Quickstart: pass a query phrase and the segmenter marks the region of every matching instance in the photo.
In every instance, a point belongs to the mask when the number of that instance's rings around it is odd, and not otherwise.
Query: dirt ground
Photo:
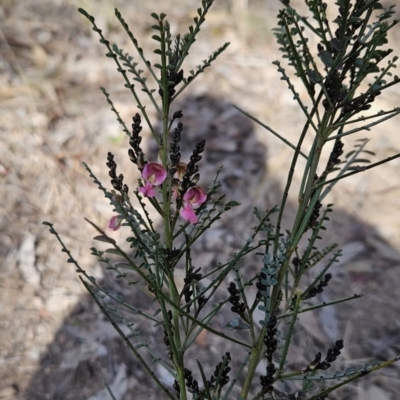
[[[80,399],[101,400],[108,399],[100,373],[110,384],[118,400],[163,398],[127,351],[121,340],[96,309],[55,239],[42,224],[44,220],[52,222],[66,244],[83,267],[112,290],[122,294],[139,308],[148,309],[147,300],[112,278],[89,254],[94,233],[83,216],[105,228],[113,210],[91,181],[81,163],[86,162],[104,185],[109,185],[106,158],[107,152],[112,151],[132,190],[138,177],[127,156],[127,140],[98,87],[106,87],[123,119],[129,122],[138,109],[89,24],[77,10],[80,6],[93,15],[107,38],[133,54],[133,49],[112,11],[118,6],[150,59],[154,60],[150,13],[164,11],[168,16],[173,34],[186,31],[200,2],[193,0],[164,0],[160,9],[156,0],[2,0],[0,10],[0,192],[3,201],[0,212],[0,399]],[[194,254],[194,265],[205,268],[227,258],[248,237],[252,207],[271,208],[280,198],[287,173],[291,150],[231,107],[232,103],[248,111],[293,142],[304,119],[271,62],[280,57],[272,32],[279,1],[248,0],[248,8],[240,9],[240,1],[217,1],[188,61],[187,70],[192,69],[227,40],[232,44],[216,63],[196,80],[176,106],[183,108],[185,132],[183,155],[187,157],[197,138],[207,137],[208,146],[202,165],[202,183],[205,187],[220,164],[224,164],[221,181],[228,198],[240,201],[242,206],[226,216],[199,243]],[[366,363],[369,359],[384,360],[400,353],[400,218],[400,163],[398,159],[379,168],[345,180],[329,196],[328,202],[336,204],[326,235],[329,243],[336,242],[344,249],[341,261],[332,269],[333,280],[319,300],[327,301],[356,293],[365,294],[361,299],[302,316],[296,328],[290,362],[292,366],[304,365],[319,351],[325,352],[337,339],[343,338],[346,347],[335,365],[336,370]],[[400,391],[400,366],[396,365],[370,376],[328,397],[337,400],[396,400]],[[367,149],[376,152],[376,161],[400,152],[399,120],[395,119],[359,136],[371,138]],[[236,350],[206,333],[197,340],[195,349],[188,355],[203,360],[209,372],[219,360],[222,352]],[[396,87],[377,100],[374,109],[387,109],[400,105],[399,91]],[[162,353],[161,332],[148,323],[138,323],[139,329]],[[390,46],[400,56],[400,27],[394,27]],[[297,197],[293,190],[284,224],[289,226]],[[249,259],[244,270],[250,275],[261,268],[255,259]],[[150,155],[155,153],[148,130],[144,129],[145,145]],[[221,326],[232,316],[228,310],[214,324]],[[294,188],[300,183],[300,172],[296,170]],[[355,142],[353,137],[345,146],[348,152]],[[123,242],[124,231],[112,233]],[[155,368],[161,379],[166,379],[161,369]],[[150,111],[153,122],[157,123],[156,112]],[[292,1],[293,6],[303,6],[303,1]],[[152,106],[143,95],[147,110]]]

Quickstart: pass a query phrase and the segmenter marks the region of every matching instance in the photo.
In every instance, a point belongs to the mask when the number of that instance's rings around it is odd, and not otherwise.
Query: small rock
[[[35,243],[36,237],[30,233],[26,233],[19,250],[18,259],[19,263],[18,266],[24,278],[28,285],[32,287],[33,289],[37,289],[40,285],[40,275],[39,271],[35,268]]]

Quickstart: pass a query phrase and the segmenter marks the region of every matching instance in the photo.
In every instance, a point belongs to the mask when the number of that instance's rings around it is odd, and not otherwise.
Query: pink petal
[[[113,216],[110,220],[108,226],[108,227],[114,231],[118,230],[121,226],[122,220],[119,219],[118,216]]]
[[[193,210],[191,205],[189,203],[185,203],[184,207],[180,210],[180,215],[186,220],[194,224],[195,224],[198,222],[198,218]]]
[[[205,202],[207,198],[207,194],[206,193],[202,188],[198,186],[194,186],[189,189],[185,194],[183,198],[184,201],[187,202],[191,203],[195,207],[199,206]]]
[[[161,185],[165,180],[167,176],[167,172],[161,164],[153,162],[149,162],[144,167],[142,172],[142,176],[144,180],[151,183],[155,186]]]
[[[139,187],[138,190],[141,193],[146,197],[154,197],[155,195],[154,189],[153,188],[153,184],[149,182],[145,182],[147,183],[142,187]]]

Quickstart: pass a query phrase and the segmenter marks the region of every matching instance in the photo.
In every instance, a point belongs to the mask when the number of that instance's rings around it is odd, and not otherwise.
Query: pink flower
[[[194,224],[195,224],[198,222],[198,218],[193,209],[190,203],[185,203],[183,208],[180,211],[180,215],[186,220]]]
[[[141,187],[137,190],[144,195],[146,197],[154,197],[155,195],[155,193],[153,187],[154,187],[152,183],[148,182],[146,182],[146,184],[142,187]]]
[[[118,230],[121,226],[122,220],[117,217],[119,216],[113,216],[110,220],[108,226],[108,228],[112,229],[114,231]]]
[[[145,166],[142,172],[142,176],[144,180],[151,183],[155,186],[161,185],[165,180],[167,175],[166,171],[162,165],[158,163],[152,162],[148,162]]]
[[[198,218],[195,213],[192,207],[197,207],[204,203],[207,198],[207,194],[202,188],[198,186],[194,186],[187,191],[183,197],[183,207],[180,211],[180,215],[186,220],[194,224],[198,223]]]
[[[138,191],[147,197],[154,197],[155,193],[153,189],[154,186],[158,186],[162,184],[165,180],[167,176],[167,172],[161,164],[153,162],[148,162],[144,167],[142,173],[143,178],[146,182],[145,186],[139,188]]]
[[[195,187],[192,187],[187,191],[183,197],[183,201],[186,203],[190,203],[193,206],[197,207],[204,203],[205,202],[207,198],[207,194],[206,193],[202,188],[198,186],[193,186]]]

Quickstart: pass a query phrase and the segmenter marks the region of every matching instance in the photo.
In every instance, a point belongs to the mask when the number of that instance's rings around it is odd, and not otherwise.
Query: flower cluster
[[[168,337],[167,330],[164,322],[164,335],[163,340],[164,344],[168,347],[170,347],[170,342]],[[173,329],[172,324],[172,311],[170,310],[169,309],[167,313],[168,317],[168,322],[167,322],[171,328],[172,329]]]
[[[230,379],[228,375],[231,369],[229,365],[231,360],[230,352],[226,352],[224,356],[223,357],[223,361],[219,363],[218,364],[215,368],[214,372],[210,379],[207,382],[208,387],[211,389],[219,386],[221,388],[228,383]]]
[[[265,281],[267,276],[265,273],[261,272],[258,276],[256,284],[256,288],[258,289],[256,295],[259,300],[262,297],[261,292],[266,290],[266,286],[263,282],[264,279]]]
[[[141,172],[145,164],[143,151],[140,146],[142,138],[139,133],[142,131],[141,120],[141,116],[137,113],[133,118],[132,129],[132,133],[130,137],[129,143],[131,147],[128,151],[129,159],[135,164]]]
[[[111,183],[114,189],[122,193],[127,193],[129,189],[128,190],[128,186],[123,183],[123,178],[124,178],[123,174],[121,174],[117,175],[116,168],[117,170],[117,165],[115,161],[114,160],[114,155],[110,152],[108,152],[106,165],[109,167],[110,171],[109,170],[109,175],[111,178]]]
[[[311,216],[309,221],[308,228],[310,229],[317,225],[319,216],[320,214],[320,208],[322,207],[322,203],[318,200],[315,205]]]
[[[187,189],[180,202],[176,202],[180,207],[180,215],[187,221],[194,224],[198,223],[199,218],[196,214],[195,209],[202,205],[207,199],[207,193],[199,186],[195,185]],[[154,162],[147,162],[142,170],[141,174],[144,181],[144,185],[138,188],[138,192],[144,196],[150,198],[155,196],[154,188],[163,184],[167,177],[167,171],[161,164]],[[175,198],[179,198],[181,190],[181,179],[186,175],[186,165],[180,162],[175,168],[173,193]],[[122,221],[116,216],[114,216],[110,219],[108,227],[114,231],[119,229]]]
[[[327,173],[328,172],[332,171],[334,167],[342,161],[338,158],[343,154],[343,149],[344,145],[342,141],[340,139],[335,142],[335,143],[334,147],[329,157],[328,163],[326,169]]]
[[[311,229],[315,227],[318,223],[318,219],[320,214],[320,209],[322,206],[321,200],[317,200],[315,204],[311,215],[307,226],[307,229]],[[320,180],[320,179],[316,173],[314,179],[314,184],[317,184]],[[310,199],[310,203],[312,202],[315,192],[315,188],[311,193]]]
[[[268,363],[266,369],[266,375],[260,376],[260,383],[262,387],[262,391],[264,394],[273,390],[274,376],[276,372],[276,368],[272,360],[273,354],[277,348],[278,343],[275,337],[277,333],[277,329],[276,327],[277,323],[277,319],[275,315],[272,315],[269,320],[267,327],[267,332],[264,338],[264,343],[266,347],[265,356],[267,357]]]
[[[309,290],[309,292],[304,299],[308,299],[314,297],[318,294],[323,292],[323,288],[327,286],[332,277],[333,276],[329,273],[327,274],[325,274],[324,278],[314,287]]]
[[[195,393],[198,395],[199,393],[199,388],[198,381],[193,378],[192,371],[187,368],[185,368],[184,371],[184,376],[186,383],[187,386],[190,392]]]
[[[142,173],[142,177],[145,182],[145,185],[138,188],[138,191],[146,197],[155,197],[154,187],[163,184],[167,177],[167,173],[165,169],[161,164],[153,162],[148,162],[143,169]],[[179,214],[186,220],[194,224],[198,223],[198,217],[196,214],[194,209],[203,204],[207,198],[206,192],[199,186],[191,186],[183,196],[183,203]],[[175,174],[175,179],[176,184],[173,191],[175,197],[179,196],[179,190],[178,186],[179,182],[179,177],[182,173],[180,170],[184,171],[184,166],[181,162]]]
[[[260,383],[262,387],[262,393],[264,394],[268,392],[270,392],[275,389],[272,385],[274,382],[274,376],[276,372],[276,368],[274,364],[275,363],[268,363],[267,367],[266,368],[266,375],[260,376]]]
[[[265,352],[266,357],[272,360],[272,355],[275,351],[277,348],[278,343],[276,338],[275,337],[277,330],[276,326],[277,324],[277,319],[275,315],[272,315],[269,320],[267,327],[267,332],[264,338],[264,343],[266,347],[266,354]]]
[[[181,154],[179,144],[183,128],[183,124],[179,122],[172,135],[170,146],[170,163],[167,170],[164,166],[156,162],[146,162],[143,151],[140,146],[142,138],[140,135],[141,129],[141,115],[137,114],[133,117],[132,132],[129,143],[131,147],[128,152],[131,161],[136,164],[141,174],[144,184],[140,184],[138,191],[144,196],[150,198],[155,197],[155,187],[163,184],[169,175],[171,179],[172,189],[172,195],[167,196],[170,200],[172,197],[176,198],[176,204],[179,215],[187,221],[193,224],[197,224],[199,219],[194,210],[207,201],[207,194],[201,187],[196,185],[199,178],[198,167],[197,163],[201,160],[205,145],[205,139],[201,139],[197,144],[192,154],[188,165],[180,161]],[[123,184],[123,175],[116,176],[116,164],[111,153],[108,153],[108,165],[110,169],[111,182],[115,190],[126,193],[128,192],[128,187]],[[122,221],[119,216],[114,216],[110,219],[108,227],[114,231],[120,228]],[[176,119],[180,119],[183,115],[180,109],[173,114],[172,122]],[[181,79],[181,75],[177,82]]]
[[[329,348],[325,360],[321,361],[321,354],[319,351],[316,355],[315,359],[308,365],[304,371],[305,372],[320,370],[324,370],[328,369],[331,365],[332,362],[336,360],[337,356],[341,354],[341,348],[342,350],[344,346],[343,344],[343,340],[337,340],[334,345],[333,348]]]
[[[228,288],[228,292],[230,293],[229,302],[232,304],[231,311],[238,314],[243,318],[245,313],[246,307],[244,303],[240,301],[240,293],[236,286],[235,282],[231,282]]]
[[[193,267],[190,267],[188,272],[186,278],[184,278],[184,282],[185,284],[182,290],[182,295],[184,296],[186,304],[187,303],[189,303],[192,297],[193,293],[192,285],[199,281],[202,277],[202,273],[199,273],[200,269],[200,268],[196,269],[195,271]],[[190,304],[188,307],[188,311],[190,311]]]

